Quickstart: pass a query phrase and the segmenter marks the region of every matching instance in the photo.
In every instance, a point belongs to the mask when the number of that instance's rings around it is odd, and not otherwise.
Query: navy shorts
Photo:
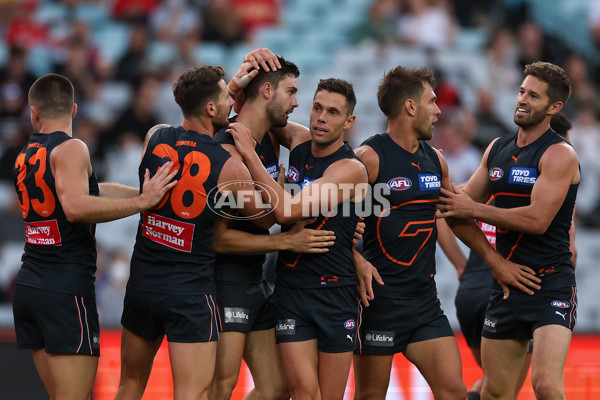
[[[483,326],[482,335],[487,338],[494,339],[513,339],[526,340],[532,338],[534,330],[543,326],[556,324],[561,325],[573,330],[576,322],[577,312],[577,286],[565,286],[561,288],[545,287],[542,281],[542,289],[535,291],[532,296],[512,288],[508,299],[504,300],[502,291],[496,285],[490,294],[490,301]]]
[[[216,281],[218,309],[222,320],[222,327],[221,331],[228,332],[232,331],[247,333],[251,331],[256,331],[270,329],[275,327],[275,320],[273,307],[271,297],[271,291],[266,281],[264,279],[261,283],[255,284]]]
[[[44,348],[47,353],[54,354],[75,354],[99,356],[100,352],[99,319],[95,299],[20,285],[16,285],[14,294],[13,307],[15,328],[18,348],[23,349],[39,349]]]
[[[192,343],[216,341],[219,337],[218,328],[220,324],[216,303],[212,294],[190,295],[177,295],[148,292],[127,287],[124,302],[124,308],[121,323],[123,327],[148,341],[153,341],[166,334],[168,342]]]
[[[353,350],[356,338],[357,327],[360,323],[361,309],[356,286],[348,286],[308,289],[289,288],[275,286],[274,299],[276,314],[276,335],[277,343],[296,342],[317,339],[319,351],[330,353],[348,352]]]
[[[471,348],[481,348],[481,334],[486,312],[488,305],[491,287],[484,287],[480,288],[458,289],[455,299],[456,312],[460,327],[468,345]]]
[[[355,351],[358,354],[391,355],[405,351],[408,344],[421,341],[454,335],[447,318],[443,313],[439,300],[435,294],[414,298],[397,298],[381,296],[375,296],[374,300],[370,302],[370,306],[364,309],[362,322],[360,326],[359,339]]]

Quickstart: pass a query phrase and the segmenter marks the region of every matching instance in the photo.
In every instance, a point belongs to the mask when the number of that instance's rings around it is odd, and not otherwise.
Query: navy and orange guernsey
[[[72,138],[65,133],[59,131],[49,134],[34,133],[27,144],[17,157],[13,171],[20,207],[26,230],[26,241],[21,266],[16,282],[22,285],[87,297],[95,297],[94,287],[96,266],[95,231],[95,224],[73,223],[68,221],[57,195],[54,177],[51,170],[50,159],[52,151],[59,145]],[[89,195],[99,195],[98,180],[93,172],[88,181]]]
[[[143,182],[145,170],[149,169],[152,174],[156,173],[157,169],[168,161],[173,161],[173,169],[178,169],[176,186],[168,192],[157,206],[141,214],[131,265],[129,286],[140,290],[170,294],[193,295],[214,293],[215,289],[213,274],[215,257],[213,246],[213,230],[217,214],[213,211],[220,196],[217,187],[218,179],[224,164],[231,155],[226,151],[209,136],[192,131],[187,131],[181,127],[169,127],[157,130],[150,140],[139,168],[140,183]]]
[[[441,188],[442,170],[438,155],[428,143],[420,140],[417,152],[410,153],[394,142],[387,133],[371,136],[362,144],[371,147],[379,156],[379,170],[373,190],[373,211],[365,218],[366,228],[364,239],[363,256],[376,267],[384,282],[385,286],[373,285],[380,295],[394,297],[399,296],[421,294],[428,290],[435,290],[435,256],[437,233],[435,218],[436,208]],[[382,202],[378,197],[384,198],[388,203]]]
[[[514,208],[529,205],[532,189],[540,172],[538,167],[543,154],[552,145],[566,141],[550,129],[539,138],[525,147],[518,147],[516,143],[517,134],[502,137],[494,143],[488,155],[488,164],[490,187],[495,199],[495,206],[501,208]],[[499,227],[496,232],[497,240],[497,248],[501,255],[514,262],[529,266],[534,269],[541,276],[548,275],[552,272],[556,272],[556,268],[572,272],[569,231],[578,188],[578,184],[570,186],[562,205],[544,234],[538,235],[506,230]]]
[[[494,281],[493,274],[483,259],[475,252],[471,250],[463,273],[460,279],[460,289],[469,289],[491,287]],[[496,227],[481,221],[477,221],[479,227],[492,247],[496,249]],[[485,203],[488,205],[494,205],[493,196]]]
[[[253,255],[227,254],[217,253],[215,267],[215,279],[219,281],[230,281],[250,283],[260,283],[263,279],[263,265],[267,256],[263,254]],[[275,151],[274,146],[267,131],[260,144],[256,146],[255,150],[263,164],[271,176],[276,180],[279,174],[278,161],[278,156]],[[265,235],[269,234],[269,230],[255,225],[251,220],[239,219],[232,219],[229,225],[230,228],[254,234],[261,234]],[[234,138],[231,134],[222,129],[215,136],[214,140],[220,144],[229,144],[235,146]],[[232,117],[229,122],[235,122],[236,117]],[[235,215],[240,215],[238,210]]]
[[[330,247],[328,252],[316,254],[301,254],[289,251],[280,251],[278,259],[276,285],[297,288],[315,288],[337,286],[357,285],[358,281],[352,255],[352,241],[358,221],[358,211],[362,208],[362,203],[352,203],[348,198],[325,214],[320,214],[315,222],[307,226],[307,228],[334,231],[336,237],[334,245]],[[337,161],[349,158],[358,159],[349,145],[345,144],[329,156],[318,158],[313,156],[311,152],[311,140],[297,146],[290,152],[288,173],[286,179],[286,188],[293,187],[300,189],[306,188],[314,181],[322,177],[326,169]],[[284,231],[290,228],[282,227]]]

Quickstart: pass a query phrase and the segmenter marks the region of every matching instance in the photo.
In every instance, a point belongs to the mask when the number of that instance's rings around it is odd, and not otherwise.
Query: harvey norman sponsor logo
[[[364,341],[365,345],[383,347],[393,347],[394,343],[394,331],[374,331],[368,330],[365,332]]]
[[[39,245],[61,245],[61,235],[58,226],[57,220],[48,220],[50,221],[29,222],[25,223],[26,237],[26,242],[30,244]]]
[[[187,223],[148,212],[144,211],[142,215],[142,235],[152,241],[180,251],[191,252],[192,242],[195,224]]]

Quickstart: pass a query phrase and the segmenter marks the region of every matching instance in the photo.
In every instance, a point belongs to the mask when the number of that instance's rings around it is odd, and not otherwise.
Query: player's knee
[[[209,400],[228,400],[231,398],[232,394],[238,380],[232,379],[213,379],[209,392]]]
[[[555,380],[542,377],[538,377],[537,379],[532,379],[532,384],[535,395],[537,399],[563,399],[563,388],[561,382],[556,382]]]

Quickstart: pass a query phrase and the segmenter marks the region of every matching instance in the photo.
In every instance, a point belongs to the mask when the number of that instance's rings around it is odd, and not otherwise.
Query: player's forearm
[[[464,243],[484,260],[487,265],[495,265],[495,261],[502,256],[491,246],[483,233],[474,220],[469,219],[451,218],[447,218],[446,220],[453,233]]]
[[[116,183],[100,183],[99,185],[100,197],[119,198],[124,199],[133,198],[139,196],[139,188],[124,185]]]
[[[126,217],[140,212],[145,209],[139,196],[134,198],[121,199],[117,199],[87,195],[79,195],[62,204],[63,210],[69,221],[75,223],[97,223],[106,222]]]
[[[301,212],[297,212],[301,205],[296,204],[292,199],[292,196],[288,193],[271,177],[262,164],[256,153],[248,156],[244,156],[244,160],[252,176],[253,180],[262,184],[269,188],[269,193],[263,190],[261,193],[264,201],[269,203],[273,208],[273,214],[276,222],[281,224],[286,223],[295,222],[302,219]]]
[[[473,209],[473,218],[495,226],[502,229],[539,235],[544,233],[547,229],[551,220],[545,215],[538,215],[532,206],[528,206],[513,208],[499,208],[478,203]]]
[[[265,254],[274,251],[282,250],[282,240],[279,236],[282,234],[270,235],[258,235],[233,229],[227,229],[220,234],[215,236],[213,242],[214,248],[217,253],[236,254],[251,254],[249,255]]]

